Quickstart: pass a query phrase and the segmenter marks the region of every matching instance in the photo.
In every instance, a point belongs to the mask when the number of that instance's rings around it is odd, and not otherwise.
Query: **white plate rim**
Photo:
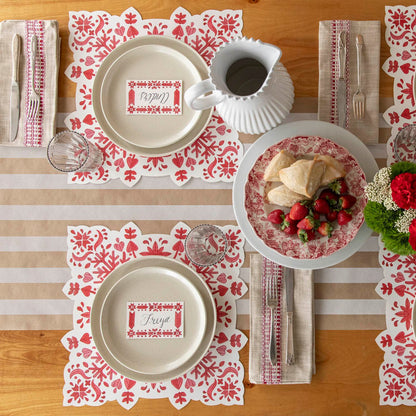
[[[201,79],[208,79],[208,66],[200,55],[191,47],[185,43],[176,39],[158,35],[146,35],[139,36],[124,43],[115,48],[104,60],[98,69],[94,79],[92,90],[92,103],[94,114],[98,123],[106,136],[112,141],[123,149],[133,153],[149,157],[164,156],[171,154],[184,148],[189,145],[199,137],[206,127],[211,119],[214,108],[213,107],[200,112],[199,120],[195,124],[180,140],[165,146],[152,148],[137,145],[125,139],[116,132],[109,124],[101,107],[101,90],[107,72],[115,62],[124,54],[135,48],[146,45],[159,45],[171,48],[182,54],[193,64],[200,75]]]
[[[117,130],[110,121],[107,113],[103,105],[103,93],[109,77],[121,60],[134,51],[147,46],[156,46],[154,45],[138,45],[140,46],[133,47],[123,53],[114,60],[108,68],[102,79],[99,98],[101,105],[102,113],[109,127],[116,133]],[[145,149],[160,149],[172,145],[177,141],[181,140],[198,122],[201,116],[199,112],[195,111],[190,123],[186,127],[185,131],[181,136],[178,132],[176,139],[164,145],[145,146],[137,144],[126,138],[124,138],[125,141],[135,146]],[[191,60],[182,53],[171,47],[168,47],[164,45],[155,45],[169,50],[174,53],[174,56],[180,56],[186,63],[190,70],[195,76],[200,83],[201,79],[201,74]]]
[[[108,275],[96,292],[91,309],[90,317],[92,338],[97,349],[101,356],[107,364],[119,373],[134,380],[142,382],[160,382],[168,380],[178,376],[188,371],[198,363],[203,357],[211,345],[215,333],[216,325],[216,311],[215,302],[208,286],[199,274],[180,261],[169,258],[158,256],[145,256],[127,262],[119,266]],[[183,274],[184,278],[192,279],[198,286],[196,289],[203,300],[206,311],[205,328],[205,333],[198,348],[189,360],[178,367],[164,373],[142,373],[128,367],[114,357],[112,352],[108,349],[101,331],[101,322],[102,310],[108,295],[117,283],[137,268],[148,267],[153,267],[170,268],[176,273],[182,274],[178,269],[182,270]]]
[[[372,179],[379,168],[372,154],[361,140],[350,132],[336,125],[322,121],[310,120],[304,120],[283,124],[264,134],[251,145],[244,156],[239,166],[233,186],[233,208],[236,219],[244,235],[253,248],[265,257],[286,267],[302,269],[319,269],[332,266],[346,259],[359,250],[371,235],[372,231],[364,222],[354,239],[345,247],[328,256],[317,259],[296,259],[282,255],[269,247],[256,235],[249,222],[246,214],[244,201],[245,195],[245,186],[249,172],[259,156],[268,148],[286,138],[303,135],[316,136],[327,138],[344,147],[354,156],[364,172],[367,182]]]
[[[100,318],[100,327],[101,331],[103,331],[103,318],[104,310],[106,307],[106,303],[108,302],[113,290],[124,280],[130,278],[131,273],[138,269],[136,268],[115,281],[113,283],[111,287],[107,292],[101,306],[100,311],[101,311]],[[159,273],[170,272],[176,275],[176,277],[183,281],[187,281],[188,284],[191,283],[184,275],[175,270],[164,267],[154,265],[152,266],[148,265],[140,269],[144,270],[151,268],[155,269],[159,269]],[[202,333],[200,336],[200,341],[201,343],[207,328],[207,313],[203,297],[202,296],[195,286],[191,284],[191,286],[195,289],[198,300],[201,304],[204,309],[204,319],[202,328]],[[122,366],[129,368],[133,371],[142,374],[141,372],[130,367],[122,362],[116,355],[112,350],[107,341],[105,334],[102,332],[102,336],[106,348],[117,362]],[[199,346],[199,343],[193,350],[191,354],[195,353]],[[160,373],[155,372],[153,373],[142,373],[151,375]]]

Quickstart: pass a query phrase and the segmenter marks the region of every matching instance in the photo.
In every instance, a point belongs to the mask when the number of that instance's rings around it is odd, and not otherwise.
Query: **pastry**
[[[315,159],[311,160],[306,159],[302,159],[297,161],[288,167],[280,170],[279,175],[281,182],[292,191],[310,198],[312,198],[321,184],[321,180],[326,168],[326,165],[324,161]]]
[[[267,197],[270,203],[286,207],[291,207],[297,202],[304,201],[302,200],[308,199],[303,195],[295,192],[291,190],[284,185],[281,185],[275,188],[274,188],[268,192]]]
[[[296,161],[296,159],[290,153],[285,150],[281,150],[277,155],[275,155],[266,168],[264,174],[264,179],[267,181],[277,182],[280,181],[279,172],[282,169],[288,167]]]
[[[328,155],[316,155],[314,159],[323,161],[325,163],[326,167],[325,171],[321,179],[321,186],[325,186],[332,182],[336,179],[343,177],[345,177],[346,173],[342,163],[332,157]]]

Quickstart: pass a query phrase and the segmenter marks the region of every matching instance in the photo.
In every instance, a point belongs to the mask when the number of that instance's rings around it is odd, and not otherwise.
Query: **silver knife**
[[[286,303],[287,325],[287,331],[286,360],[286,364],[290,365],[294,364],[295,360],[294,349],[293,330],[294,300],[294,270],[290,268],[285,268],[285,281]]]
[[[338,123],[340,127],[345,127],[346,113],[346,83],[345,76],[346,54],[346,33],[347,32],[343,31],[339,34],[338,47],[339,45],[338,52],[339,74],[337,94]]]
[[[17,34],[15,34],[12,43],[12,61],[13,59],[12,76],[11,90],[10,101],[10,141],[12,142],[16,139],[18,130],[20,111],[20,98],[19,75],[20,54],[21,48],[21,37]]]

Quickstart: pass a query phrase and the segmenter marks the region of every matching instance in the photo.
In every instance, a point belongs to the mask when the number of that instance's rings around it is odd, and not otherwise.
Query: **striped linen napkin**
[[[249,365],[249,379],[251,383],[260,384],[295,384],[310,383],[312,375],[315,371],[314,313],[313,308],[313,279],[311,270],[295,270],[294,293],[294,339],[295,361],[294,365],[287,365],[285,360],[286,354],[286,347],[287,325],[285,317],[286,307],[283,274],[283,267],[263,257],[259,254],[252,254],[250,259],[251,263],[250,294],[250,338]],[[276,337],[278,362],[275,367],[270,363],[269,356],[270,324],[270,311],[266,304],[266,282],[273,274],[277,274],[280,300],[280,307],[276,308],[275,313]]]
[[[0,22],[0,73],[0,90],[6,93],[0,95],[0,145],[22,147],[20,146],[35,147],[46,146],[55,133],[57,107],[58,77],[60,57],[60,43],[58,22],[54,20],[7,20]],[[20,113],[18,133],[15,142],[9,142],[10,132],[10,92],[12,73],[12,40],[15,34],[20,35],[22,39],[20,61]],[[31,62],[31,38],[35,33],[38,39],[38,51],[35,68],[35,89],[41,96],[39,115],[35,120],[27,120],[26,115],[28,111],[32,71]]]
[[[377,144],[379,139],[379,84],[380,62],[380,48],[381,26],[380,21],[367,21],[329,20],[320,22],[319,27],[319,87],[318,116],[319,120],[337,124],[338,120],[337,111],[337,86],[339,73],[338,56],[338,39],[341,31],[347,31],[346,66],[345,76],[346,80],[346,128],[367,144]],[[365,117],[361,120],[354,119],[353,113],[352,98],[357,88],[358,79],[357,72],[356,37],[359,33],[363,36],[364,44],[362,50],[361,81],[362,90],[365,95]]]

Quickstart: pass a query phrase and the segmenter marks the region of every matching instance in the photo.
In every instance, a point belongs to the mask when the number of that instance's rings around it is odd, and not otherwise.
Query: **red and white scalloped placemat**
[[[394,78],[394,83],[393,92],[394,104],[385,111],[383,115],[385,121],[391,125],[391,136],[388,141],[387,145],[388,165],[396,161],[393,154],[393,140],[401,128],[407,125],[416,123],[416,98],[413,94],[413,85],[416,67],[416,50],[415,46],[416,34],[416,6],[405,7],[403,6],[385,6],[385,19],[386,29],[385,38],[390,50],[390,56],[385,62],[382,67],[385,72],[390,76]]]
[[[120,231],[114,231],[102,226],[89,227],[85,226],[69,227],[67,241],[68,246],[67,261],[70,268],[72,277],[66,284],[63,290],[66,295],[75,302],[73,321],[74,328],[62,338],[62,343],[69,352],[69,360],[64,371],[64,406],[97,406],[116,399],[123,408],[129,409],[141,398],[168,398],[175,408],[182,408],[193,399],[209,405],[222,404],[226,405],[243,404],[244,386],[243,381],[244,369],[239,357],[239,352],[247,340],[246,336],[236,328],[236,300],[245,294],[247,287],[239,277],[239,272],[244,260],[244,239],[238,227],[234,226],[221,227],[227,238],[229,245],[228,251],[223,261],[212,267],[199,268],[189,263],[184,251],[184,241],[189,230],[186,224],[179,222],[169,234],[143,235],[135,223],[128,223]],[[159,255],[179,260],[192,267],[202,276],[212,291],[217,309],[217,325],[213,343],[200,363],[184,375],[163,383],[144,383],[131,380],[117,373],[106,364],[97,351],[91,336],[90,313],[94,296],[103,280],[119,265],[137,257],[150,255]]]
[[[413,326],[412,316],[416,293],[416,256],[401,256],[387,251],[381,241],[380,248],[379,260],[383,270],[384,277],[377,286],[376,291],[386,302],[386,321],[387,329],[380,333],[376,339],[377,344],[384,352],[384,360],[379,370],[380,382],[380,405],[416,405],[416,339]]]
[[[386,302],[386,329],[377,336],[376,342],[384,352],[384,359],[379,370],[380,384],[379,388],[380,404],[385,405],[416,405],[416,337],[414,332],[412,316],[416,293],[416,256],[400,256],[386,250],[383,243],[379,240],[380,249],[379,258],[384,277],[377,286],[376,291]],[[393,139],[402,127],[416,122],[415,99],[412,88],[414,80],[416,65],[416,50],[414,46],[416,38],[416,6],[407,7],[401,6],[386,6],[385,11],[386,32],[385,37],[390,50],[390,56],[383,65],[384,71],[394,78],[394,105],[385,111],[384,118],[392,126],[391,135],[387,144],[388,166],[396,161],[393,154]]]
[[[98,124],[93,111],[91,97],[95,74],[101,63],[112,50],[124,42],[138,36],[149,35],[158,35],[172,37],[186,43],[195,49],[209,65],[216,50],[222,43],[242,34],[242,10],[207,11],[199,15],[192,15],[183,8],[176,9],[169,19],[143,19],[137,10],[130,7],[119,16],[111,15],[104,11],[86,12],[69,12],[69,45],[75,59],[68,67],[65,73],[76,85],[76,110],[66,117],[65,123],[68,128],[79,132],[102,148],[106,157],[103,167],[93,172],[81,172],[69,175],[69,183],[104,183],[112,179],[118,178],[128,186],[132,186],[143,176],[169,176],[178,185],[184,185],[191,177],[201,178],[208,182],[232,182],[243,154],[243,148],[236,131],[226,125],[215,110],[207,127],[197,140],[184,149],[168,156],[154,157],[145,157],[129,153],[117,146],[106,137]]]

